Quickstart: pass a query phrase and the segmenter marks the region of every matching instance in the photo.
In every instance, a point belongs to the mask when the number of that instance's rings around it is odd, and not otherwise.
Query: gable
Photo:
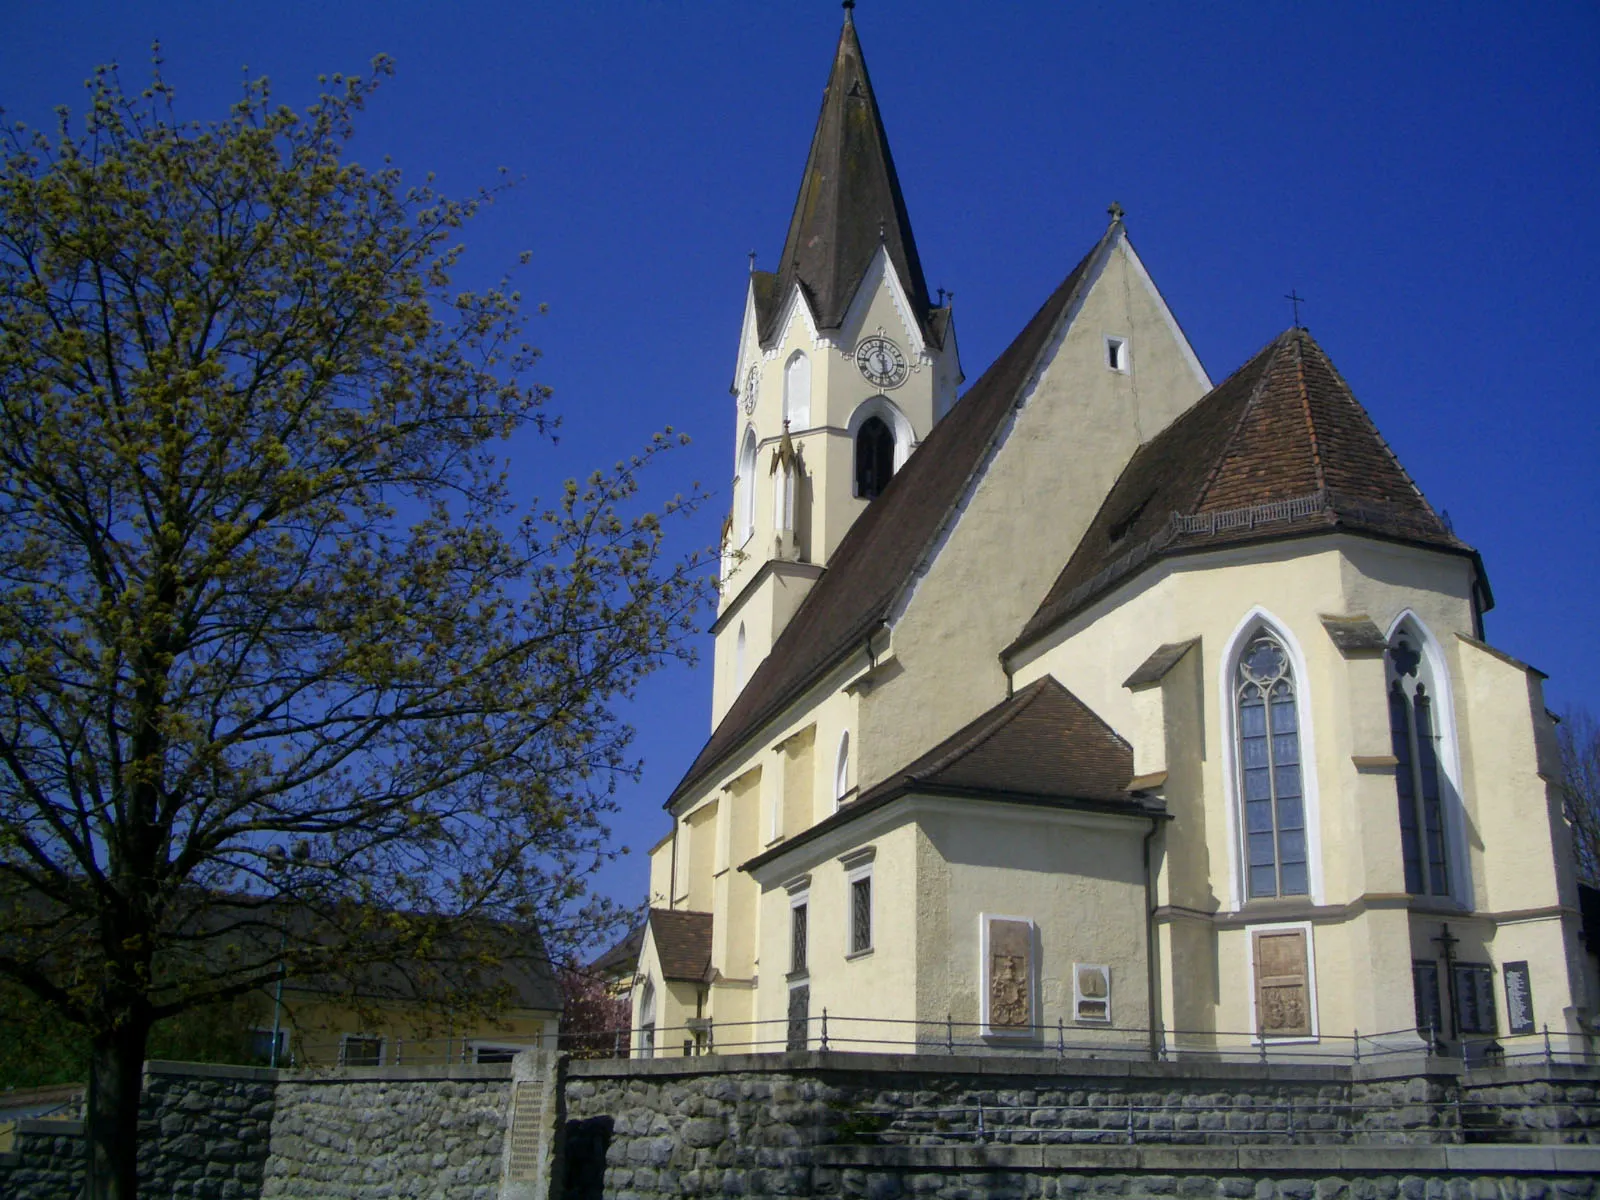
[[[1094,260],[1108,242],[1104,239],[1073,269],[1005,351],[937,425],[877,499],[857,518],[831,557],[828,566],[666,802],[669,808],[687,796],[725,757],[757,733],[827,671],[861,646],[885,621],[980,464],[1085,279]]]

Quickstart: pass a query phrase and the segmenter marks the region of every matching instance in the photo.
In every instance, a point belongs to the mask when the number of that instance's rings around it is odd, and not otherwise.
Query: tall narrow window
[[[743,544],[754,533],[757,446],[754,430],[747,427],[742,444],[739,457],[737,538],[738,544]]]
[[[875,499],[886,487],[894,470],[895,447],[893,434],[889,426],[881,417],[871,416],[862,423],[856,435],[855,456],[855,490],[858,498]]]
[[[787,361],[784,373],[783,418],[797,432],[808,427],[809,422],[809,403],[811,387],[811,374],[809,360],[803,351],[796,351]]]
[[[737,633],[734,654],[734,686],[736,692],[742,689],[745,682],[747,643],[745,627],[741,622]]]
[[[808,901],[802,897],[791,904],[791,974],[807,971],[808,955]]]
[[[643,1058],[653,1058],[655,1049],[656,1020],[655,1005],[655,990],[652,982],[647,978],[642,985],[639,1019],[640,1024],[639,1041],[639,1055]]]
[[[835,803],[836,809],[844,799],[849,789],[849,734],[847,730],[841,735],[836,762],[835,785]]]
[[[1430,675],[1418,646],[1420,639],[1404,629],[1395,636],[1386,655],[1391,742],[1395,758],[1399,824],[1406,890],[1411,894],[1443,896],[1450,894],[1450,877],[1438,745],[1438,733]]]
[[[1235,681],[1238,751],[1248,898],[1309,894],[1308,856],[1295,684],[1288,652],[1276,636],[1263,627],[1249,639],[1238,663]]]
[[[872,949],[872,877],[869,871],[850,879],[851,932],[850,937],[850,954],[860,954]]]

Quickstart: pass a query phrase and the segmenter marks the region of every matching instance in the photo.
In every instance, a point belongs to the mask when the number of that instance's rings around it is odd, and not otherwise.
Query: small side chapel
[[[671,828],[650,853],[650,905],[632,992],[635,1055],[798,1049],[1015,1049],[1069,1046],[1170,1054],[1520,1053],[1548,1035],[1559,1048],[1584,1048],[1600,1005],[1585,989],[1578,898],[1541,673],[1491,645],[1482,622],[1493,601],[1481,558],[1430,505],[1309,331],[1289,328],[1219,383],[1209,377],[1131,244],[1121,210],[997,360],[965,392],[951,304],[930,296],[849,4],[777,270],[751,271],[734,375],[732,507],[724,527],[709,740],[666,802]]]

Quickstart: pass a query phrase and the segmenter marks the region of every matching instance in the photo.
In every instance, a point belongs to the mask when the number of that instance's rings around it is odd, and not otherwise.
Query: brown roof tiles
[[[707,912],[650,908],[648,922],[665,980],[705,982],[711,978],[711,956],[713,915]]]
[[[1135,453],[1051,590],[1006,654],[1015,652],[1156,559],[1185,551],[1341,529],[1475,556],[1475,552],[1452,532],[1413,483],[1327,356],[1306,330],[1288,330]]]
[[[980,800],[1019,802],[1146,815],[1165,813],[1162,806],[1131,799],[1128,788],[1134,774],[1131,746],[1086,705],[1051,676],[1045,676],[983,714],[925,754],[825,820],[744,864],[745,869],[758,867],[910,793],[953,795]]]

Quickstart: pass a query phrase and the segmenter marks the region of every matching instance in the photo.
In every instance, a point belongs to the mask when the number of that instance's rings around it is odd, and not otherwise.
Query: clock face
[[[752,365],[747,375],[741,399],[742,408],[746,415],[752,414],[756,405],[760,379],[760,369],[758,365]]]
[[[863,377],[870,383],[880,388],[889,389],[897,387],[907,379],[908,369],[904,354],[891,340],[880,335],[873,335],[862,340],[857,347],[855,361]]]

